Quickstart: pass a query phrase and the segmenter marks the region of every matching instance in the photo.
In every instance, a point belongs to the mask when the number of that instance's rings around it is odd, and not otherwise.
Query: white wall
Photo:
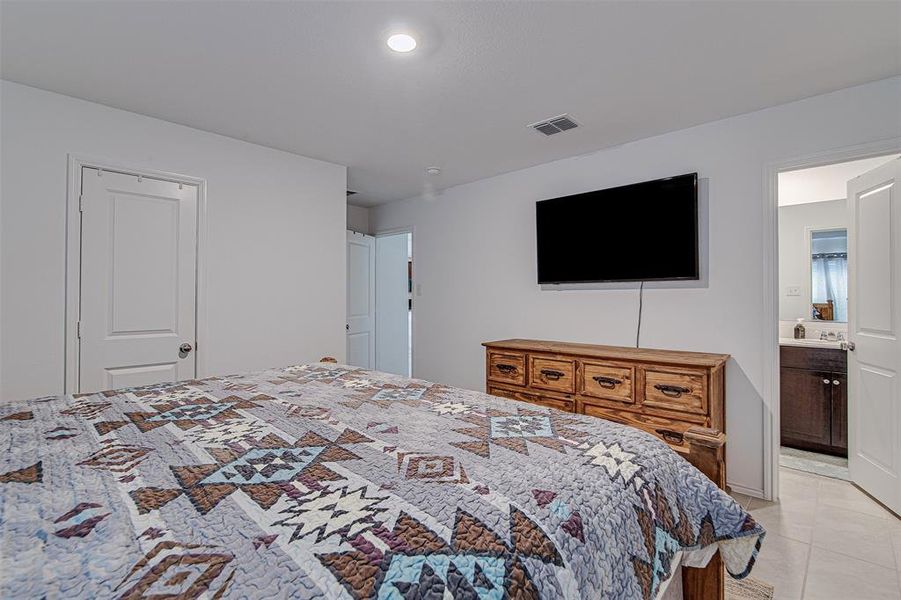
[[[898,153],[883,156],[875,157],[783,172],[778,175],[778,202],[780,207],[846,197],[848,181],[899,157]]]
[[[370,212],[369,208],[352,205],[347,205],[347,216],[346,223],[347,229],[359,233],[370,234]]]
[[[776,324],[763,322],[763,188],[765,166],[779,160],[901,135],[901,78],[894,78],[680,131],[451,188],[434,199],[415,198],[374,208],[371,214],[373,231],[415,226],[416,283],[423,287],[417,300],[415,339],[416,376],[473,389],[484,387],[484,354],[480,343],[494,338],[525,337],[626,345],[634,343],[637,294],[635,290],[541,291],[536,284],[534,204],[537,200],[694,171],[709,179],[709,288],[692,289],[646,289],[642,339],[644,346],[729,353],[733,356],[727,368],[728,480],[745,491],[763,492],[763,407],[762,399],[764,330]],[[537,138],[534,143],[554,143]]]
[[[64,365],[64,303],[67,153],[107,158],[120,163],[205,178],[207,182],[206,339],[199,339],[198,356],[201,375],[229,373],[314,360],[324,355],[344,357],[346,168],[4,81],[0,86],[0,124],[2,128],[0,205],[0,395],[5,400],[63,392]]]
[[[845,198],[838,200],[783,206],[779,208],[779,300],[781,320],[810,319],[811,307],[811,287],[809,267],[811,252],[808,242],[808,229],[827,229],[848,228],[847,202]],[[789,287],[801,287],[799,296],[789,296],[787,292]]]

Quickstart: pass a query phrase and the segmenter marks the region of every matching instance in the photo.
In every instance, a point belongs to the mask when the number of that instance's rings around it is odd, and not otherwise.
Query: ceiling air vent
[[[578,127],[578,124],[568,115],[565,114],[555,117],[531,124],[527,126],[547,136],[553,135],[559,133]]]

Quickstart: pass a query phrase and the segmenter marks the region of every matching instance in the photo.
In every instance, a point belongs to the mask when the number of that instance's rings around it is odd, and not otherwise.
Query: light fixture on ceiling
[[[396,52],[403,53],[409,52],[415,49],[417,45],[416,39],[411,35],[403,33],[396,33],[387,38],[387,44],[389,48]]]
[[[440,175],[441,171],[442,170],[438,167],[433,166],[425,169],[426,173],[431,176],[435,176]]]

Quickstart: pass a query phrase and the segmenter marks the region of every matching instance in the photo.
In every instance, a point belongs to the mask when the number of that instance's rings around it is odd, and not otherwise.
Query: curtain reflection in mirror
[[[812,309],[812,318],[819,320],[831,320],[843,322],[847,321],[847,232],[843,229],[837,230],[812,232],[811,237]]]

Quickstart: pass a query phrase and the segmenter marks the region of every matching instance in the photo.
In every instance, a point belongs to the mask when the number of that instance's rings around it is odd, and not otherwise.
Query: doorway
[[[413,372],[413,237],[411,231],[397,231],[373,236],[347,231],[347,363],[353,366],[411,377]]]
[[[406,231],[379,235],[375,239],[376,247],[376,370],[411,377],[412,373],[413,267],[412,244],[412,232]]]
[[[779,428],[774,430],[773,497],[778,493],[778,476],[800,471],[834,479],[851,481],[894,510],[898,511],[899,442],[897,386],[888,384],[898,370],[889,354],[897,353],[897,341],[881,355],[882,365],[869,364],[854,348],[868,333],[861,323],[892,317],[892,280],[897,259],[892,238],[897,228],[890,216],[900,202],[891,196],[899,154],[869,152],[867,158],[802,165],[776,170],[778,274],[777,297],[777,357],[779,385],[773,406]],[[871,177],[890,182],[878,189],[889,190],[884,198],[873,197],[868,182]],[[870,337],[897,339],[890,325]],[[868,473],[875,463],[882,467],[881,473]],[[882,269],[875,273],[872,264],[882,261]],[[873,415],[880,405],[882,416]]]
[[[66,390],[71,393],[84,393],[192,379],[198,376],[198,312],[200,219],[203,211],[203,180],[164,173],[124,169],[70,157],[69,215],[67,222],[67,303]]]

